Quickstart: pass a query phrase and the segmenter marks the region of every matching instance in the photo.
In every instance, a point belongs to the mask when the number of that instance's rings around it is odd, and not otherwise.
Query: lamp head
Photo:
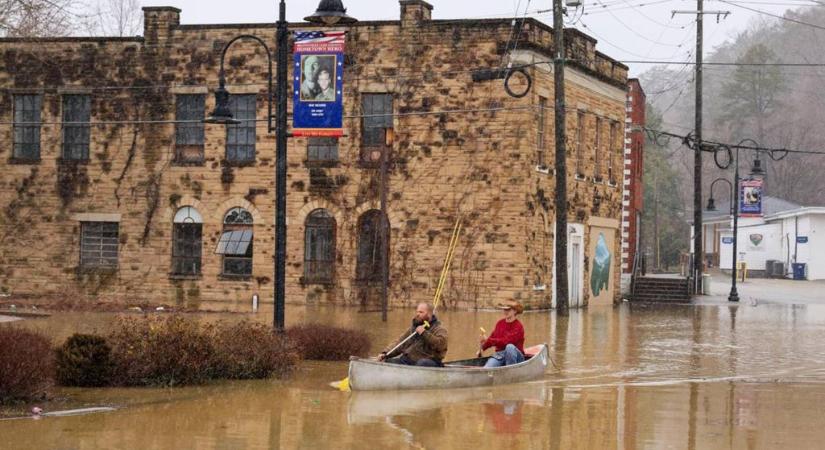
[[[205,123],[216,124],[239,124],[242,122],[234,118],[229,106],[229,93],[225,88],[223,79],[222,79],[219,86],[215,91],[216,106],[211,115],[204,120]]]
[[[342,0],[321,0],[319,5],[315,13],[303,19],[308,22],[332,26],[337,24],[348,25],[356,22],[358,20],[346,14],[346,9],[343,5]]]
[[[764,178],[765,174],[765,171],[762,165],[761,161],[757,155],[756,159],[754,160],[752,168],[750,173],[751,177],[759,179]]]
[[[707,206],[706,207],[706,211],[716,211],[717,209],[715,203],[715,201],[713,197],[710,197],[708,200]]]

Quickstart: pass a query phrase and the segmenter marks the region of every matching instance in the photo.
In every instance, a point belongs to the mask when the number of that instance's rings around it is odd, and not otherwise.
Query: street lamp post
[[[229,41],[224,48],[221,56],[218,88],[215,92],[216,104],[215,111],[204,122],[220,124],[238,124],[238,120],[234,119],[229,106],[229,94],[225,87],[224,59],[228,49],[236,41],[242,39],[251,39],[261,44],[266,50],[269,65],[268,78],[268,132],[276,131],[275,211],[274,306],[273,318],[274,328],[279,331],[284,330],[285,302],[286,232],[286,184],[287,162],[287,140],[288,136],[287,117],[288,82],[287,77],[288,55],[288,24],[286,20],[286,0],[279,0],[279,18],[276,28],[277,64],[275,97],[276,101],[276,118],[274,130],[272,124],[272,55],[263,40],[253,35],[241,35]],[[341,0],[321,0],[315,13],[305,18],[308,22],[331,26],[337,24],[353,24],[356,19],[347,15]]]
[[[737,281],[738,226],[739,204],[739,187],[740,183],[739,166],[739,152],[742,144],[746,142],[752,143],[754,148],[759,146],[753,139],[744,139],[736,145],[734,164],[734,182],[731,188],[732,193],[731,198],[732,205],[731,209],[733,217],[733,242],[731,284],[731,288],[728,299],[729,302],[739,302],[739,297],[736,285]],[[761,164],[758,159],[758,153],[757,158],[754,162],[751,172],[751,176],[762,175]],[[711,185],[711,196],[708,201],[707,210],[715,210],[715,205],[713,201],[712,194],[713,184],[720,179],[716,179]]]

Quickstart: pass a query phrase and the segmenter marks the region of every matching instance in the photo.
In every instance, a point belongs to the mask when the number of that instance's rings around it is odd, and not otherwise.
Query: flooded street
[[[813,305],[664,306],[626,305],[572,313],[567,319],[545,311],[521,315],[527,334],[527,345],[548,342],[553,362],[542,380],[501,387],[415,392],[338,392],[327,385],[346,376],[347,363],[304,362],[290,379],[220,383],[199,387],[172,389],[65,389],[57,391],[83,406],[119,406],[119,410],[80,416],[0,421],[0,447],[5,449],[188,448],[213,449],[315,448],[564,449],[820,449],[825,438],[825,418],[820,412],[825,396],[825,307]],[[308,320],[367,328],[373,339],[375,352],[395,337],[407,324],[412,311],[393,311],[387,324],[380,322],[380,313],[361,313],[347,309],[287,308],[288,324]],[[475,352],[479,325],[490,330],[500,315],[493,312],[443,312],[440,317],[450,332],[448,359],[467,357]],[[12,324],[41,329],[60,339],[75,331],[104,330],[112,320],[112,314],[70,314]],[[209,314],[203,320],[237,320],[246,316]],[[269,323],[271,316],[264,312],[254,318]]]

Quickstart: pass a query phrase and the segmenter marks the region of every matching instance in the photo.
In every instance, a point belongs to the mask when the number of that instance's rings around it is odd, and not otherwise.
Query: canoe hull
[[[541,377],[545,372],[549,358],[546,344],[542,344],[533,357],[519,364],[489,369],[481,367],[461,367],[451,366],[449,362],[445,367],[436,368],[398,365],[357,358],[351,359],[349,367],[349,380],[350,388],[355,391],[382,390],[447,389],[509,384],[532,380]]]

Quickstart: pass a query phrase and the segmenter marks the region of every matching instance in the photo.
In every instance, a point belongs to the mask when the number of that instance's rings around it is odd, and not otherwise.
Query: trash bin
[[[807,270],[806,263],[792,263],[793,275],[793,280],[806,280]]]
[[[702,286],[703,294],[706,295],[711,295],[711,275],[709,274],[703,273],[702,276]]]

